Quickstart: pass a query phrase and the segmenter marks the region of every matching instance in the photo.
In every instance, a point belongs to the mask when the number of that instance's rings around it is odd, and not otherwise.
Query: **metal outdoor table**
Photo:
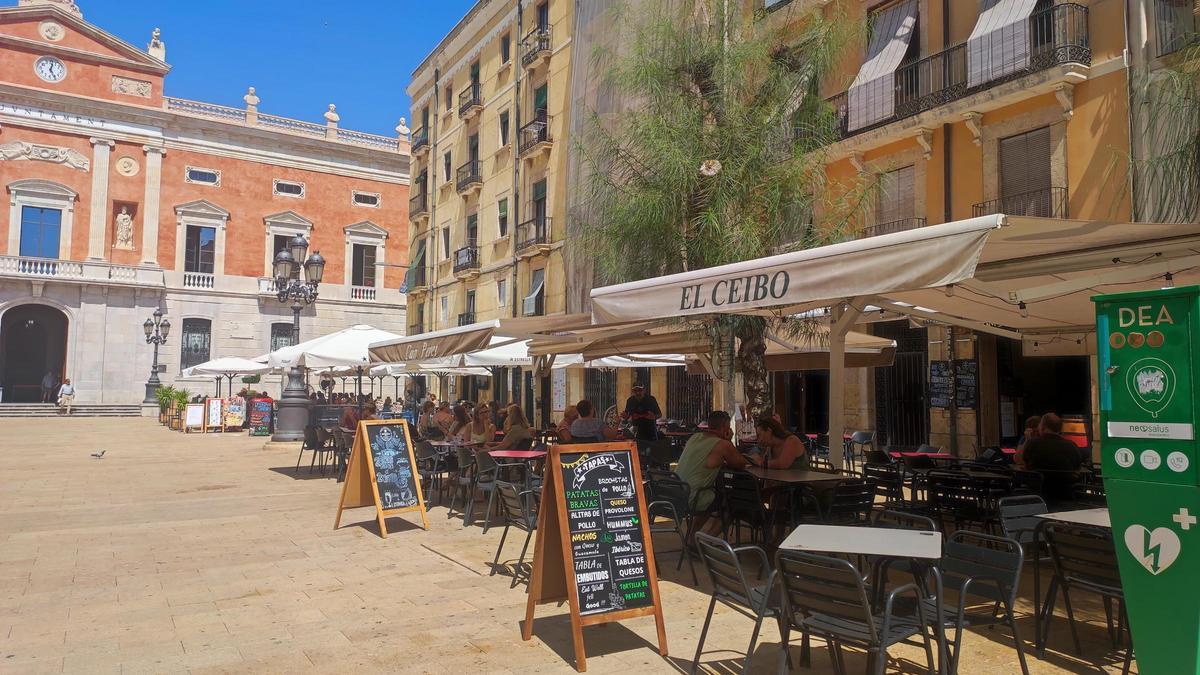
[[[743,470],[760,480],[791,484],[796,484],[843,480],[847,477],[841,475],[801,469],[772,469],[756,466],[748,466]]]
[[[939,559],[942,554],[942,534],[938,532],[873,527],[802,524],[796,527],[780,545],[780,549],[814,552],[825,552],[923,559]]]
[[[1050,619],[1043,614],[1047,604],[1041,597],[1040,570],[1041,530],[1047,523],[1060,522],[1106,529],[1111,529],[1111,520],[1108,508],[1091,508],[1047,513],[1035,515],[1042,520],[1034,529],[1032,544],[1034,560],[1034,593],[1033,597],[1035,608],[1035,648],[1040,654],[1045,652],[1042,638],[1042,622]]]
[[[496,450],[487,452],[494,459],[510,459],[522,462],[526,489],[532,488],[532,471],[530,466],[530,462],[545,458],[549,452],[542,450]]]

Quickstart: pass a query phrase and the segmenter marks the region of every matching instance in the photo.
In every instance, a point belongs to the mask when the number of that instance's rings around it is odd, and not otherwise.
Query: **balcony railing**
[[[551,142],[549,131],[550,119],[543,110],[539,112],[534,119],[520,128],[518,134],[518,153],[523,156],[541,145]]]
[[[410,219],[427,214],[429,210],[429,204],[428,195],[423,192],[410,197],[409,215]]]
[[[551,29],[547,26],[545,27],[537,27],[526,36],[522,41],[522,55],[521,59],[523,67],[527,67],[532,63],[542,56],[548,54],[551,49]]]
[[[459,102],[458,111],[460,116],[466,116],[474,108],[482,106],[481,87],[480,83],[472,83],[459,94]]]
[[[372,286],[351,285],[351,290],[350,299],[356,301],[374,301],[376,298],[376,288]]]
[[[516,252],[520,253],[549,243],[550,217],[540,216],[518,224],[516,231]]]
[[[894,87],[889,91],[864,85],[854,98],[859,126],[851,130],[848,91],[829,99],[837,114],[840,139],[904,119],[1016,79],[1060,65],[1072,63],[1090,65],[1092,57],[1089,40],[1088,8],[1077,4],[1061,4],[1033,14],[1024,25],[1011,24],[967,43],[960,44],[899,68],[894,73]],[[1013,39],[1025,39],[1028,58],[1015,63],[1011,53]]]
[[[927,222],[925,218],[915,218],[910,218],[902,219],[867,227],[860,232],[859,238],[864,238],[904,231],[920,228],[925,226]]]
[[[419,322],[420,323],[415,323],[410,326],[409,333],[411,335],[416,335],[421,334],[425,332],[425,328],[424,324]]]
[[[457,191],[461,193],[482,184],[482,179],[479,159],[474,159],[457,168],[456,183]]]
[[[416,130],[411,137],[411,141],[410,152],[414,155],[421,151],[428,149],[430,140],[428,130],[423,127]]]
[[[474,270],[479,268],[479,261],[478,248],[475,242],[471,242],[466,246],[455,250],[453,272],[456,274],[463,272]]]
[[[973,205],[973,216],[983,216],[997,214],[1063,219],[1068,218],[1068,189],[1059,186],[1007,196]]]
[[[466,312],[458,315],[458,326],[465,326],[473,324],[476,322],[476,312]]]
[[[165,285],[163,274],[161,270],[118,265],[104,262],[84,261],[75,261],[19,256],[0,256],[0,277],[15,277],[35,279],[57,280],[81,283],[154,286],[161,287]]]
[[[183,285],[185,288],[202,289],[212,289],[214,286],[214,274],[209,273],[191,272],[185,271],[183,277]]]

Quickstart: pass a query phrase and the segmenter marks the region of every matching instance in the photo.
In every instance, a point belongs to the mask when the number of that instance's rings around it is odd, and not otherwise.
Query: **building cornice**
[[[47,54],[66,58],[71,60],[108,65],[155,75],[162,78],[170,69],[163,65],[152,65],[131,60],[65,46],[58,44],[28,39],[15,36],[0,34],[0,48],[9,48],[39,54]]]

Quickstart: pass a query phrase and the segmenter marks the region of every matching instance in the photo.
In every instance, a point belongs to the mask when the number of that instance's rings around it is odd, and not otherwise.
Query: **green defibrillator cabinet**
[[[1106,295],[1094,298],[1097,314],[1098,374],[1102,467],[1116,548],[1139,672],[1145,675],[1177,675],[1200,672],[1200,523],[1200,495],[1196,432],[1198,409],[1195,393],[1200,390],[1195,341],[1200,335],[1200,286]]]

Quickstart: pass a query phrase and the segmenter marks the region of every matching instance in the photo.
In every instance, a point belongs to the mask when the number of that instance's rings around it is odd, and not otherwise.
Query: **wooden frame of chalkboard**
[[[577,671],[586,672],[586,655],[582,632],[583,627],[653,615],[656,621],[660,656],[667,657],[668,649],[656,568],[636,445],[632,443],[596,443],[550,447],[544,478],[525,622],[522,627],[522,638],[527,641],[532,638],[534,613],[537,604],[568,601]],[[605,543],[620,545],[615,539],[605,539],[611,521],[605,520],[604,501],[620,501],[621,497],[637,499],[636,513],[629,514],[641,536],[641,552],[637,552],[630,537],[629,551],[622,555],[612,550],[603,553],[602,566],[607,564],[606,575],[581,581],[574,550],[575,537],[597,532],[597,549]],[[577,532],[572,536],[564,469],[575,471],[577,483],[583,484],[578,468],[590,465],[609,473],[628,471],[630,484],[617,500],[605,499],[603,490],[597,490],[596,523],[593,530]],[[600,607],[587,613],[581,611],[580,584],[597,587],[607,585],[610,589],[610,597],[620,594],[622,606],[626,597],[617,586],[620,576],[615,568],[619,566],[618,558],[644,557],[640,576],[645,576],[645,588],[650,594],[649,603],[627,608]],[[587,566],[585,574],[597,572],[601,567]],[[614,517],[623,518],[628,512],[621,508]],[[635,583],[642,580],[626,575],[625,580]],[[564,454],[572,459],[568,465],[563,463]],[[598,556],[583,559],[596,560]]]
[[[206,411],[204,403],[188,403],[185,407],[182,426],[185,433],[190,433],[193,429],[197,429],[203,433],[205,430]],[[197,411],[198,423],[193,423],[193,411]]]
[[[382,538],[387,538],[385,517],[412,511],[419,511],[425,531],[429,529],[429,524],[409,428],[406,421],[397,419],[387,420],[360,420],[348,461],[345,479],[335,521],[334,530],[339,528],[344,509],[374,506]],[[387,427],[403,431],[394,438],[403,440],[410,470],[411,489],[415,491],[415,504],[406,507],[385,509],[379,493],[379,487],[369,429],[374,427]]]
[[[224,419],[224,398],[209,397],[204,400],[204,431],[205,433],[225,430]],[[214,403],[217,410],[216,416],[217,424],[209,424],[214,418],[213,411]]]

